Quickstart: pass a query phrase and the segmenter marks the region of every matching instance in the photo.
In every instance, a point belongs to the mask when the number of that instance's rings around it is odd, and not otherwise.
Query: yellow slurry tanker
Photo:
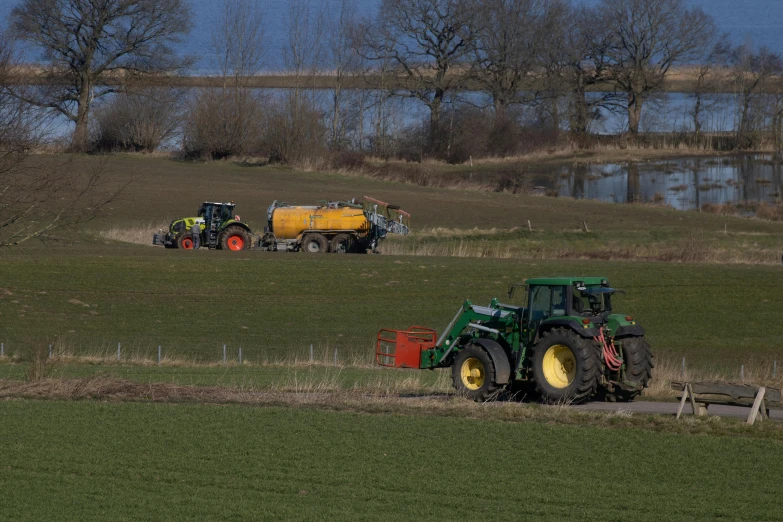
[[[330,202],[320,206],[293,206],[275,200],[268,209],[267,214],[268,223],[261,241],[260,248],[272,251],[302,251],[310,253],[365,253],[369,250],[377,251],[378,243],[390,233],[408,235],[411,215],[396,206],[365,196],[362,201]]]

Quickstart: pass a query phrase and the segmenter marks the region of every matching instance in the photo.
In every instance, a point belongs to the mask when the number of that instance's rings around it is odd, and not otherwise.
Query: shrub
[[[113,152],[117,151],[134,152],[152,152],[175,135],[181,121],[178,99],[178,92],[170,89],[151,89],[137,93],[117,95],[108,103],[98,109],[93,120],[92,150],[96,151]]]
[[[249,90],[239,89],[224,90],[216,89],[206,89],[198,92],[191,102],[184,119],[184,151],[187,156],[208,159],[222,159],[232,156],[264,153],[261,142],[263,123],[262,100]]]
[[[322,112],[318,110],[313,101],[297,92],[290,92],[283,99],[269,105],[262,138],[263,147],[267,151],[270,161],[296,165],[304,163],[316,164],[321,162],[326,155],[327,145],[327,133]]]

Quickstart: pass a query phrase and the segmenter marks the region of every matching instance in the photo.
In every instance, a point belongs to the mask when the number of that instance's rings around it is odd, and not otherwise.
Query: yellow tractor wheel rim
[[[485,367],[481,360],[477,358],[468,358],[463,363],[461,367],[461,377],[463,385],[470,390],[478,390],[483,386],[485,379]]]
[[[543,361],[543,374],[548,384],[556,388],[566,388],[572,383],[576,375],[576,359],[572,351],[569,347],[562,345],[553,345],[546,351]]]

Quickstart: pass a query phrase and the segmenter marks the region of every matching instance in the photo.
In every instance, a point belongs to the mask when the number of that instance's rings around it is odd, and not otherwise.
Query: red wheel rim
[[[192,238],[184,238],[181,242],[181,248],[186,249],[186,250],[193,249],[194,245]]]
[[[231,235],[227,240],[227,245],[229,250],[236,251],[240,251],[244,249],[245,245],[245,241],[241,236],[237,235]]]

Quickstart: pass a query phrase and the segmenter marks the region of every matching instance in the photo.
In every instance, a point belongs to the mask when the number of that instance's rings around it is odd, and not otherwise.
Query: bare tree
[[[180,101],[184,98],[182,90],[164,87],[133,90],[133,92],[117,94],[106,103],[96,108],[92,123],[93,130],[92,145],[93,150],[107,151],[152,152],[159,148],[162,144],[176,135],[182,121],[182,109]]]
[[[703,113],[713,110],[717,107],[718,99],[714,93],[721,91],[721,86],[726,80],[726,70],[732,51],[731,45],[727,43],[728,35],[723,34],[695,66],[696,78],[691,96],[694,101],[691,113],[694,131],[697,135],[701,134],[703,127]]]
[[[444,102],[448,93],[465,85],[470,59],[473,53],[476,35],[474,9],[469,0],[382,0],[380,18],[376,21],[367,20],[364,24],[361,49],[363,54],[373,60],[389,60],[399,67],[399,71],[407,80],[407,85],[401,92],[424,103],[430,110],[429,137],[431,146],[438,151],[440,144],[441,115]]]
[[[747,42],[737,47],[731,52],[730,61],[738,95],[737,130],[741,142],[747,140],[749,132],[760,129],[766,116],[763,110],[754,111],[754,107],[760,108],[771,89],[771,81],[775,77],[783,74],[783,59],[777,54],[762,46],[758,51],[754,51],[751,42]]]
[[[326,27],[326,14],[325,5],[313,6],[309,0],[290,0],[288,8],[288,40],[283,48],[283,60],[287,72],[292,73],[295,79],[295,93],[300,93],[306,79],[314,77],[323,65],[325,60],[326,48],[324,44]]]
[[[363,107],[363,101],[360,96],[353,95],[345,90],[345,80],[348,75],[354,76],[363,72],[363,66],[362,61],[354,46],[353,32],[358,22],[356,0],[340,0],[339,4],[328,21],[327,37],[328,41],[328,61],[332,70],[333,79],[330,104],[330,135],[329,139],[332,150],[340,150],[347,144],[348,124],[350,119],[364,119],[359,116],[362,110],[350,110]],[[357,125],[362,125],[364,121],[359,121]],[[352,99],[358,103],[349,103]]]
[[[532,75],[540,71],[540,50],[548,41],[550,36],[547,32],[547,10],[559,3],[542,0],[475,0],[476,24],[477,28],[475,52],[475,79],[491,96],[497,118],[502,119],[508,106],[530,100],[522,97],[524,87],[529,90]]]
[[[612,28],[613,44],[608,54],[613,66],[613,80],[617,89],[627,95],[628,127],[632,134],[638,134],[642,110],[646,98],[662,86],[672,66],[678,63],[685,63],[697,56],[712,39],[715,29],[714,20],[698,7],[687,9],[684,0],[602,0],[599,8],[605,21]]]
[[[26,102],[58,111],[76,124],[71,143],[72,150],[85,150],[88,145],[88,124],[93,100],[122,89],[122,80],[130,75],[172,72],[184,66],[187,62],[176,54],[171,46],[179,41],[191,28],[191,13],[187,2],[183,0],[25,0],[11,12],[11,20],[17,36],[30,42],[42,51],[42,59],[51,66],[43,72],[38,82],[45,86],[33,96],[25,96]]]
[[[264,56],[264,46],[265,14],[257,2],[250,0],[223,0],[223,10],[211,38],[211,49],[214,62],[213,66],[222,79],[222,87],[201,90],[195,96],[186,114],[184,132],[184,148],[188,155],[221,159],[234,155],[247,154],[259,148],[261,138],[262,102],[250,86],[251,77],[260,71]]]
[[[602,13],[585,5],[575,7],[568,6],[559,10],[557,19],[560,23],[550,23],[550,36],[553,50],[545,54],[543,60],[550,63],[549,67],[560,67],[562,78],[570,94],[569,128],[575,138],[582,139],[587,135],[589,124],[600,117],[602,109],[613,111],[618,109],[620,94],[602,89],[598,92],[588,92],[597,86],[607,84],[611,79],[612,70],[608,53],[612,43],[611,27],[602,17]]]
[[[271,111],[267,125],[267,143],[273,160],[296,163],[308,159],[318,158],[323,150],[323,140],[326,135],[323,128],[323,114],[319,107],[314,83],[316,76],[322,69],[326,61],[328,49],[325,33],[327,28],[326,9],[325,4],[313,5],[309,0],[290,0],[288,7],[288,40],[283,48],[283,58],[286,71],[293,76],[294,86],[283,94],[284,99],[270,107]]]
[[[43,238],[54,230],[77,225],[96,217],[104,207],[116,198],[123,186],[107,186],[103,174],[103,164],[93,162],[89,165],[77,165],[75,158],[34,157],[30,154],[44,144],[46,121],[42,113],[5,91],[0,91],[0,247],[14,246],[34,238]],[[7,35],[0,34],[0,85],[7,86],[18,72],[17,57]]]
[[[260,5],[252,0],[223,0],[223,9],[217,25],[211,36],[211,48],[214,58],[216,68],[223,79],[223,88],[233,87],[237,89],[246,89],[250,78],[259,72],[263,64],[265,45],[265,14]]]

